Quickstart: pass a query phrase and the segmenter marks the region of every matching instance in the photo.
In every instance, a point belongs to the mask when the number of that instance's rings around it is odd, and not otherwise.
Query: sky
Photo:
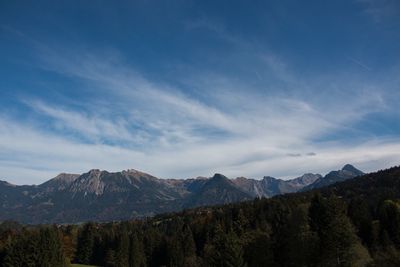
[[[164,178],[208,177],[218,172],[231,177],[243,176],[259,179],[267,175],[285,179],[296,177],[306,172],[321,173],[336,170],[349,163],[366,172],[400,164],[400,2],[396,0],[280,1],[193,1],[189,0],[153,1],[146,0],[128,1],[6,1],[0,1],[0,179],[17,184],[39,184],[62,172],[82,173],[94,168],[114,171],[136,169]]]

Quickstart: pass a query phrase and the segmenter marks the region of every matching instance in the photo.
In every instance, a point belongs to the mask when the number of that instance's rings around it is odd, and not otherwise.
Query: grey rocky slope
[[[322,177],[320,174],[315,174],[307,173],[300,177],[294,179],[288,180],[284,180],[266,176],[261,180],[250,179],[242,177],[237,178],[233,180],[234,183],[252,196],[255,197],[271,197],[277,195],[296,192],[306,186],[311,184]]]
[[[210,178],[201,177],[194,179],[160,179],[148,174],[134,170],[129,170],[113,173],[96,169],[80,175],[64,173],[40,185],[29,185],[17,186],[0,180],[0,220],[15,220],[20,222],[33,224],[44,223],[74,223],[86,221],[105,221],[122,220],[150,216],[161,213],[176,211],[197,206],[223,204],[247,200],[257,197],[270,197],[281,194],[296,192],[302,190],[309,190],[354,177],[363,173],[350,165],[346,165],[342,170],[331,172],[324,177],[318,174],[307,174],[291,180],[282,180],[267,176],[260,180],[251,179],[242,177],[230,180],[219,173]]]
[[[349,164],[346,164],[341,170],[333,171],[329,172],[328,174],[323,177],[321,177],[314,182],[309,185],[308,185],[301,189],[302,191],[306,191],[323,187],[339,182],[359,176],[363,175],[364,173],[353,166]]]

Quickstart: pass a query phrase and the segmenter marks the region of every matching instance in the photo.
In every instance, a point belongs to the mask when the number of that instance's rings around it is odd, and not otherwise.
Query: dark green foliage
[[[173,236],[167,238],[167,248],[168,266],[196,266],[198,265],[196,253],[196,246],[194,241],[192,232],[188,226],[184,226],[179,230],[175,232]]]
[[[247,263],[249,267],[266,266],[274,266],[274,257],[272,247],[273,243],[268,233],[259,231],[251,232],[246,233],[243,237],[244,243],[245,241],[244,248],[244,259]]]
[[[212,242],[206,246],[205,251],[205,261],[208,266],[231,267],[242,267],[247,266],[244,260],[243,254],[244,254],[242,245],[239,240],[236,234],[232,232],[225,233],[221,226],[217,226]]]
[[[385,200],[381,206],[379,212],[379,217],[382,234],[383,236],[384,232],[389,238],[391,242],[398,247],[400,247],[400,205],[398,202],[390,200]]]
[[[357,233],[365,246],[371,247],[375,245],[375,241],[373,237],[373,224],[372,213],[366,201],[361,198],[355,198],[350,201],[349,205],[348,212],[349,217],[357,230]]]
[[[45,267],[65,266],[65,258],[64,254],[63,247],[59,233],[56,229],[46,227],[41,229],[39,233],[39,242],[38,247],[40,258],[39,263],[40,261],[40,266]]]
[[[117,267],[121,267],[128,266],[129,264],[129,237],[127,232],[124,228],[117,239],[117,244],[115,256],[115,266]]]
[[[137,236],[137,234],[133,234],[131,237],[130,242],[129,264],[129,267],[143,267],[147,266],[146,263],[146,257],[145,252],[143,246],[142,240],[140,240]]]
[[[94,246],[95,236],[95,225],[92,223],[87,223],[89,224],[85,224],[83,228],[80,232],[78,238],[77,250],[76,257],[76,261],[80,263],[87,264],[88,264],[92,263],[92,259]]]
[[[293,209],[288,218],[287,224],[285,224],[277,241],[276,248],[276,257],[279,262],[281,262],[282,266],[310,266],[318,256],[318,243],[319,239],[317,233],[311,230],[309,223],[308,206],[303,204]]]
[[[3,267],[14,267],[25,266],[23,267],[38,266],[49,267],[66,266],[66,262],[64,257],[61,239],[57,229],[45,227],[38,230],[28,231],[25,230],[12,240],[8,244],[5,249],[5,255],[2,264]]]
[[[366,255],[358,255],[356,249],[361,246],[348,217],[346,215],[346,208],[345,203],[335,196],[331,196],[328,198],[324,198],[317,194],[312,200],[310,210],[310,223],[313,230],[317,233],[319,241],[319,257],[318,261],[320,266],[353,266],[358,261],[360,257]]]
[[[39,237],[37,232],[32,232],[24,231],[7,245],[5,249],[5,255],[3,265],[4,267],[35,266],[39,266],[39,257],[40,257],[38,249]]]

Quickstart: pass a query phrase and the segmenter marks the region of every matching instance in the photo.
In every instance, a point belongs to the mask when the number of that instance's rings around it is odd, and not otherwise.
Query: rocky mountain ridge
[[[248,200],[258,197],[267,197],[300,191],[310,190],[355,177],[364,174],[351,165],[346,165],[340,170],[331,172],[324,176],[308,173],[290,180],[284,180],[266,176],[262,180],[258,180],[241,177],[233,179],[229,179],[221,174],[216,174],[210,178],[201,177],[193,179],[160,179],[154,176],[133,169],[114,173],[95,169],[81,175],[63,173],[40,185],[30,185],[16,186],[0,180],[0,221],[10,219],[26,223],[74,223],[92,220],[101,221],[124,220],[134,218],[150,216],[161,213],[170,212],[198,206],[223,204]]]

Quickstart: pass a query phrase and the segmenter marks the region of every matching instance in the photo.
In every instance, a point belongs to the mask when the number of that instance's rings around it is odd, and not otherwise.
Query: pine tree
[[[394,201],[390,200],[385,200],[379,210],[379,217],[381,229],[381,233],[386,232],[392,242],[400,249],[400,204]]]
[[[145,267],[146,265],[146,257],[145,252],[143,246],[143,241],[139,240],[136,234],[133,234],[130,239],[130,244],[129,263],[129,267]]]
[[[361,244],[357,237],[348,217],[346,215],[346,209],[345,204],[334,195],[326,199],[316,195],[312,201],[309,213],[310,215],[310,223],[312,227],[318,235],[319,239],[319,265],[324,266],[353,266],[361,261],[368,262],[370,258],[368,252]]]
[[[228,267],[243,267],[247,266],[244,260],[243,254],[244,254],[242,245],[239,241],[238,237],[232,232],[230,232],[227,234],[223,232],[221,227],[219,224],[216,229],[214,240],[207,246],[206,253],[206,258],[207,264],[211,266]]]
[[[39,245],[38,243],[40,257],[39,258],[39,265],[43,267],[49,267],[62,266],[66,265],[66,262],[62,245],[61,239],[58,232],[55,228],[46,227],[41,229],[39,233]]]
[[[248,264],[249,267],[268,266],[274,266],[274,256],[272,248],[272,241],[270,236],[268,232],[263,232],[259,231],[251,232],[247,233],[244,237],[245,242],[244,251],[244,256],[245,260]]]
[[[22,233],[14,237],[14,239],[6,246],[3,267],[21,267],[25,266],[30,267],[39,266],[39,261],[40,253],[39,255],[38,237],[38,233],[36,232],[23,231]]]
[[[77,234],[77,228],[78,227],[69,225],[65,230],[62,235],[62,239],[64,254],[66,258],[67,262],[75,259],[76,248]]]
[[[184,254],[182,241],[181,237],[181,233],[177,233],[171,237],[168,238],[167,243],[167,249],[168,265],[172,267],[181,266],[183,266],[184,260]]]
[[[77,262],[84,264],[88,264],[88,265],[92,263],[92,259],[94,242],[95,226],[93,223],[88,223],[83,226],[83,227],[79,233],[78,236],[77,250],[76,257]]]
[[[189,226],[186,225],[183,230],[182,237],[183,248],[184,254],[184,263],[183,261],[184,266],[192,266],[194,267],[198,265],[198,262],[196,252],[196,245],[193,236],[193,234]]]
[[[315,251],[317,250],[318,240],[317,236],[310,228],[308,218],[308,207],[304,205],[298,205],[291,213],[288,219],[288,223],[284,227],[278,238],[276,249],[277,259],[282,266],[294,266],[292,267],[309,266],[312,264],[312,259],[316,258]]]
[[[37,266],[50,267],[62,267],[67,265],[64,257],[61,240],[56,229],[47,227],[39,230],[29,231],[24,231],[13,239],[7,246],[2,267],[17,267],[21,266],[33,267]]]
[[[120,235],[117,240],[117,246],[115,254],[115,266],[118,267],[125,267],[129,266],[129,238],[127,233],[124,227],[121,231]]]

